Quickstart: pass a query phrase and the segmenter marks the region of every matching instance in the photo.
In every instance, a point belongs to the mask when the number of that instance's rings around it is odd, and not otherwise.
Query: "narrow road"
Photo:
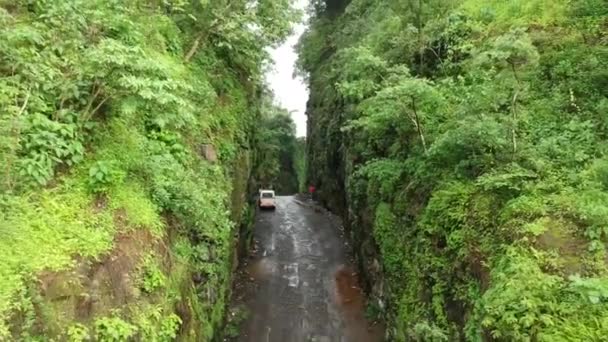
[[[255,228],[256,251],[246,268],[244,286],[241,301],[249,310],[249,319],[243,323],[240,337],[235,341],[262,342],[296,342],[305,341],[328,342],[371,342],[382,341],[383,333],[381,327],[371,325],[365,318],[365,301],[352,266],[343,234],[337,221],[328,215],[308,206],[299,205],[293,197],[277,197],[277,211],[259,213]]]

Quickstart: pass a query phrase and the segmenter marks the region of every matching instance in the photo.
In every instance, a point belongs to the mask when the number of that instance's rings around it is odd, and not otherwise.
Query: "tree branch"
[[[20,116],[24,113],[27,107],[31,93],[30,94],[29,89],[24,101],[20,109],[13,118],[11,125],[13,131],[14,129],[15,131],[16,140],[15,145],[19,145],[20,139],[20,129],[14,127],[17,127],[17,121]],[[10,171],[12,167],[12,160],[13,159],[9,158],[5,166],[5,183],[8,189],[12,188],[12,184]]]
[[[110,99],[110,96],[107,96],[91,111],[90,116],[93,116],[101,107],[106,101]]]
[[[419,137],[420,137],[423,147],[425,155],[428,154],[428,151],[425,138],[422,129],[421,125],[417,111],[417,108],[415,99],[412,96],[411,101],[412,107],[414,115],[415,121],[415,125],[417,129]]]
[[[439,62],[440,63],[443,74],[447,77],[448,76],[446,71],[445,68],[444,63],[442,59],[439,55],[435,50],[433,47],[429,46],[429,50],[435,55]]]
[[[509,63],[511,67],[514,77],[519,87],[521,84],[521,82],[519,78],[516,70],[515,65],[514,63]]]
[[[102,90],[102,87],[98,85],[97,80],[94,85],[95,89],[95,91],[93,95],[89,100],[85,109],[85,113],[88,113],[92,107],[93,104],[95,100],[100,94]]]
[[[185,56],[184,59],[186,63],[189,63],[190,61],[198,51],[200,44],[202,40],[206,36],[206,32],[201,32],[194,41],[191,47],[188,52]]]
[[[189,63],[199,50],[202,42],[210,35],[214,29],[218,27],[221,23],[220,19],[216,17],[209,26],[208,28],[204,29],[197,35],[190,48],[184,57],[185,63]],[[226,9],[226,13],[230,13],[232,8],[231,3]],[[224,16],[222,15],[220,18]]]
[[[511,130],[512,136],[513,152],[516,153],[517,151],[517,119],[518,121],[517,112],[517,102],[520,90],[521,89],[517,89],[514,94],[512,101],[512,107],[511,105],[512,113],[512,121],[513,119]]]
[[[513,96],[512,101],[511,109],[512,113],[512,125],[511,129],[513,149],[513,153],[515,154],[518,148],[517,143],[517,126],[518,128],[517,103],[518,98],[521,88],[521,82],[517,73],[514,63],[510,63],[513,74],[515,79],[517,83],[517,87]]]
[[[87,122],[91,117],[95,111],[95,110],[91,111],[93,105],[96,99],[98,98],[102,91],[102,87],[97,84],[97,82],[95,82],[95,91],[94,93],[89,100],[86,107],[85,108],[83,117],[82,122]],[[98,109],[97,106],[96,109]]]

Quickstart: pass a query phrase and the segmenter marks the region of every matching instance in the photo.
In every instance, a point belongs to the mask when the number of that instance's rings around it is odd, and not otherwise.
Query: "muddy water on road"
[[[249,319],[242,325],[240,337],[234,341],[271,342],[307,341],[330,342],[371,342],[382,341],[383,332],[381,327],[368,322],[365,316],[365,298],[358,284],[358,280],[350,259],[343,234],[338,225],[329,216],[296,203],[292,197],[279,197],[276,212],[261,212],[258,216],[255,229],[255,250],[235,291],[240,303],[248,307]]]

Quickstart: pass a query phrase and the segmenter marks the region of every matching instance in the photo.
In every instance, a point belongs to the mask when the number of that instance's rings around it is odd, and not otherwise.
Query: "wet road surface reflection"
[[[259,212],[255,228],[255,245],[253,255],[246,266],[235,290],[239,302],[247,307],[249,318],[242,324],[240,336],[233,341],[270,342],[292,342],[308,341],[331,342],[371,342],[382,341],[383,330],[380,326],[372,324],[365,317],[365,297],[358,284],[358,279],[351,262],[342,232],[332,218],[321,211],[296,203],[293,197],[278,197],[276,212]]]

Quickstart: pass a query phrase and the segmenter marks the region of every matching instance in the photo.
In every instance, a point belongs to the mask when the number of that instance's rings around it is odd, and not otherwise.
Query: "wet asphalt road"
[[[329,215],[311,207],[298,204],[293,197],[277,197],[277,211],[263,211],[258,214],[254,235],[256,245],[254,253],[245,270],[245,286],[251,289],[243,292],[241,300],[249,312],[249,319],[242,324],[241,334],[237,341],[265,342],[315,341],[320,342],[371,342],[382,341],[382,329],[369,323],[364,316],[365,301],[358,284],[339,223]]]

